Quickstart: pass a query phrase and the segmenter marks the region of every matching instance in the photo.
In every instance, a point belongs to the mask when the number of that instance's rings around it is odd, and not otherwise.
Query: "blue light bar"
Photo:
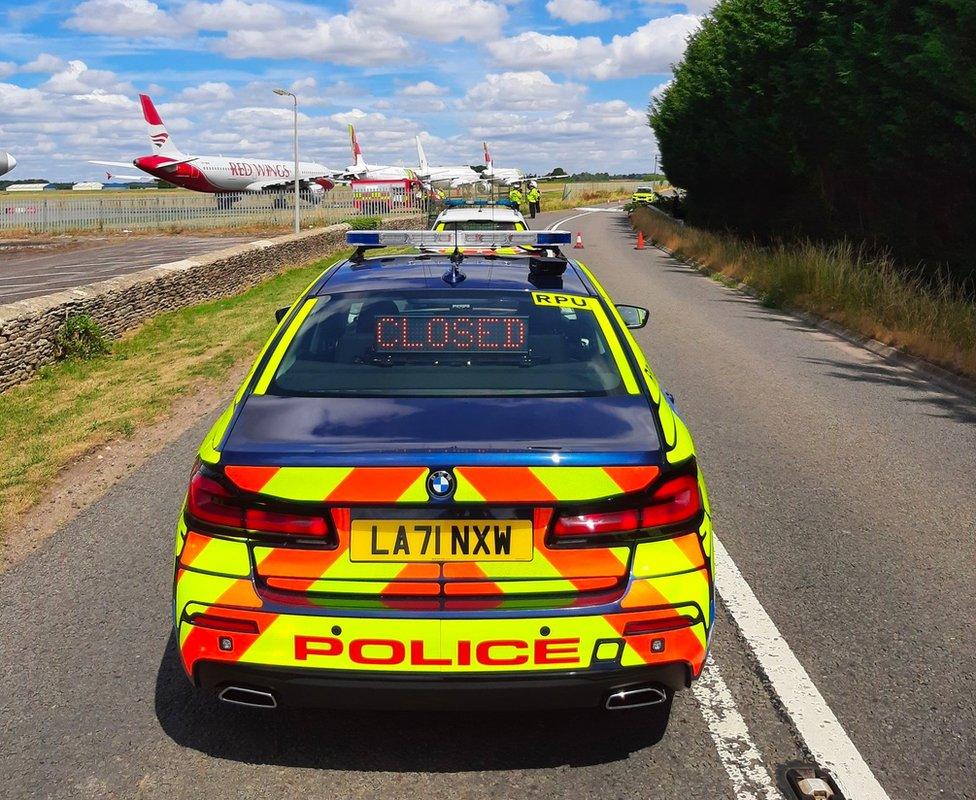
[[[360,248],[373,248],[399,246],[440,249],[457,247],[461,249],[538,248],[557,248],[572,243],[572,234],[567,231],[507,231],[503,230],[483,231],[382,230],[378,231],[348,231],[346,237],[348,245]]]
[[[572,236],[571,232],[565,231],[543,231],[538,233],[537,237],[539,246],[552,246],[569,245],[572,241]]]
[[[371,231],[366,232],[362,231],[347,231],[346,238],[348,244],[352,246],[377,247],[381,246],[379,233]]]
[[[481,198],[472,199],[458,198],[448,198],[443,201],[444,208],[481,207],[499,206],[517,209],[517,205],[513,201],[503,198],[493,200]]]

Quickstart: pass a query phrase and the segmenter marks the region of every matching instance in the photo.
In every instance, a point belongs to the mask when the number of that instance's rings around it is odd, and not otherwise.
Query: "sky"
[[[351,162],[347,125],[355,124],[367,163],[416,166],[415,135],[420,135],[431,165],[482,163],[481,141],[489,141],[495,165],[544,172],[558,166],[568,171],[651,172],[657,147],[645,117],[650,98],[665,87],[689,37],[715,0],[339,0],[316,3],[269,0],[88,0],[75,2],[0,0],[0,148],[16,156],[19,167],[5,178],[43,177],[53,181],[102,179],[105,174],[86,160],[128,160],[151,152],[136,95],[150,93],[174,141],[185,153],[291,159],[292,101],[272,94],[277,86],[297,94],[302,157],[340,170]]]

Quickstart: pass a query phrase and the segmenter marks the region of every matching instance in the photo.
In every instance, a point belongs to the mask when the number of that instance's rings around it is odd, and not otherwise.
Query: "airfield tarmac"
[[[113,236],[97,237],[62,237],[46,240],[20,239],[0,239],[0,304],[52,293],[238,244],[260,238],[260,236],[190,236],[183,234],[128,237]]]

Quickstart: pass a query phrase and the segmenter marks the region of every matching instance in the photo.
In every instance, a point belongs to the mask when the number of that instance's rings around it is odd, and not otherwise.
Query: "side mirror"
[[[275,310],[275,317],[276,321],[280,323],[287,315],[289,311],[290,307],[285,307]]]
[[[643,328],[647,323],[649,316],[649,312],[646,308],[628,305],[616,305],[616,308],[624,322],[625,326],[630,329],[636,329]]]

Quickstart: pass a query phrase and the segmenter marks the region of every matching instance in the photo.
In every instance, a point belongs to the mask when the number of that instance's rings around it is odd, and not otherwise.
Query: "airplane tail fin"
[[[484,156],[484,161],[487,167],[486,173],[489,175],[493,175],[493,164],[491,155],[488,146],[487,142],[483,142]]]
[[[155,154],[176,159],[182,158],[183,154],[173,141],[151,99],[148,95],[140,94],[139,96],[144,118],[148,126],[150,139]]]
[[[357,138],[353,124],[349,124],[349,129],[353,161],[354,167],[364,167],[365,163],[363,158],[362,151]]]
[[[429,174],[429,166],[419,135],[416,138],[417,148],[419,163],[419,169],[422,174]]]

